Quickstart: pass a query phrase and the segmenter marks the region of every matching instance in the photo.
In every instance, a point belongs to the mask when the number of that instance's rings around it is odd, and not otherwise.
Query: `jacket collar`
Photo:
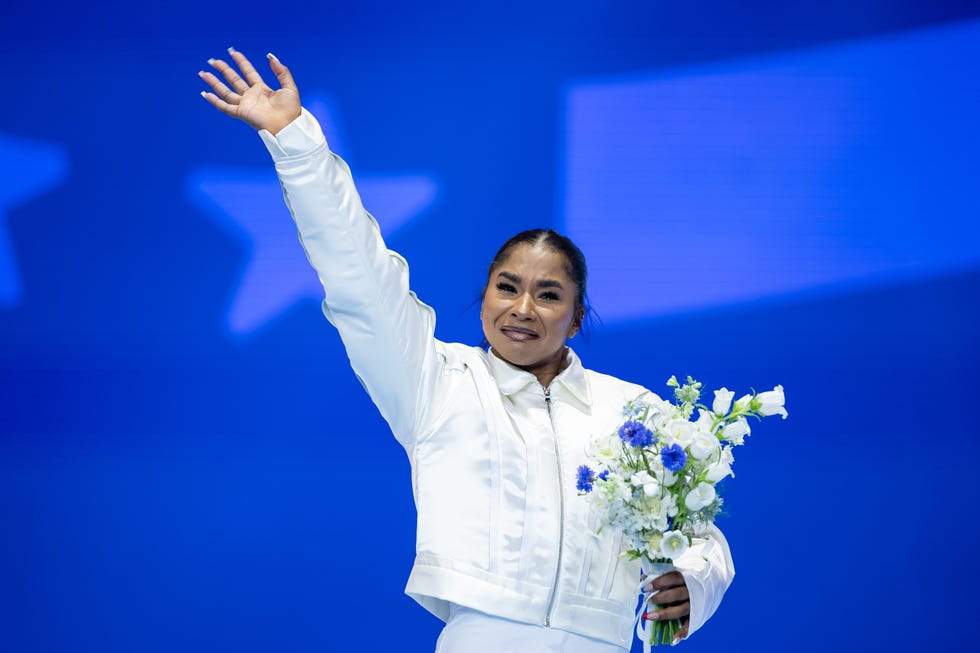
[[[514,366],[500,358],[489,349],[484,353],[501,394],[508,396],[516,394],[531,385],[538,383],[537,378],[532,374]],[[591,391],[587,376],[579,358],[571,348],[567,348],[566,359],[566,366],[551,383],[553,389],[556,383],[560,385],[586,406],[591,406]]]

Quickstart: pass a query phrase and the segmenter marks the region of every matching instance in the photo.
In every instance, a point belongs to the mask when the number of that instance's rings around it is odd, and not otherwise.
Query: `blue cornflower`
[[[687,459],[686,453],[682,447],[676,443],[666,447],[661,450],[661,459],[665,468],[671,472],[675,472],[681,469],[685,466]]]
[[[577,468],[577,475],[576,488],[582,492],[591,492],[595,478],[594,472],[586,465],[583,465]]]
[[[639,422],[630,420],[626,422],[619,428],[618,435],[624,443],[633,447],[642,447],[651,445],[654,440],[653,434],[646,426]]]
[[[603,470],[602,472],[598,474],[597,478],[604,481],[608,479],[609,474],[609,470]]]

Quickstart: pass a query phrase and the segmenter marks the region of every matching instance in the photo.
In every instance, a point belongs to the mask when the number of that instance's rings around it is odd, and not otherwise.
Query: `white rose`
[[[685,504],[688,509],[692,511],[696,511],[701,509],[708,505],[714,500],[716,495],[714,487],[709,483],[701,483],[689,492],[685,498]]]
[[[732,401],[734,397],[734,392],[730,391],[723,387],[719,390],[714,391],[715,398],[712,407],[713,412],[718,415],[724,415],[728,413],[730,409]]]
[[[689,447],[689,451],[693,457],[699,460],[704,460],[710,456],[719,449],[720,445],[718,438],[710,433],[703,431],[697,431]]]
[[[739,417],[736,421],[726,425],[722,431],[722,438],[736,445],[742,445],[744,442],[744,437],[750,434],[751,430],[747,421],[744,417]]]
[[[782,415],[784,420],[788,415],[784,407],[785,399],[782,385],[778,385],[771,391],[764,392],[757,395],[756,400],[761,403],[761,407],[757,411],[764,416],[768,416],[776,414]]]
[[[687,536],[680,531],[675,530],[664,533],[659,545],[660,552],[666,558],[675,559],[681,556],[687,549],[689,544]]]

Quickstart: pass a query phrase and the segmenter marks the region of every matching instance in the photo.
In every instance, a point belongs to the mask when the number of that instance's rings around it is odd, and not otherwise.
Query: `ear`
[[[584,319],[585,310],[581,308],[576,311],[575,317],[574,317],[567,336],[569,339],[574,337],[580,330]]]

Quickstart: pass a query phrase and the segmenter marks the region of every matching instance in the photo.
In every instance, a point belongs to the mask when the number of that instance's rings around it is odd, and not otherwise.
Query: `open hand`
[[[214,92],[202,92],[203,97],[225,114],[242,120],[257,130],[266,129],[274,135],[302,113],[298,89],[288,69],[271,52],[267,56],[271,70],[276,76],[281,87],[276,91],[267,86],[250,61],[242,54],[229,47],[229,54],[240,70],[241,75],[229,64],[219,59],[211,59],[208,63],[221,74],[228,85],[221,82],[215,74],[203,71],[198,73]]]

